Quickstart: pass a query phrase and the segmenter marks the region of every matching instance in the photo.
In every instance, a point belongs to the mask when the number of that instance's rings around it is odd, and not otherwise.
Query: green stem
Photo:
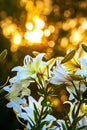
[[[78,91],[73,81],[71,82],[74,88],[77,95],[78,95],[80,101],[80,96]]]

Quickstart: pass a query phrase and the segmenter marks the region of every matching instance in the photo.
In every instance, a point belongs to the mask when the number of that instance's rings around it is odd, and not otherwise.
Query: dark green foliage
[[[82,94],[83,99],[87,98],[87,88]]]

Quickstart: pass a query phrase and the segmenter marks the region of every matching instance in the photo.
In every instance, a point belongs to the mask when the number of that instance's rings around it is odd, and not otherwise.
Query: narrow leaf
[[[72,50],[69,54],[65,55],[64,59],[61,61],[62,64],[66,62],[67,62],[72,59],[75,54],[75,50]]]
[[[38,130],[42,130],[44,126],[44,124],[45,126],[47,122],[46,121],[42,121],[44,122],[41,122],[39,127]]]
[[[73,96],[79,101],[80,101],[80,99],[79,95],[77,95],[72,92]]]
[[[63,130],[66,130],[66,126],[62,123],[62,126]]]
[[[74,106],[72,113],[72,117],[74,120],[75,116],[75,107],[77,106]]]
[[[2,62],[6,57],[7,53],[7,49],[6,49],[0,53],[0,62]]]
[[[85,52],[87,52],[87,46],[84,44],[82,44],[82,47]]]
[[[37,124],[38,124],[39,116],[38,110],[37,109],[34,103],[34,119]]]
[[[35,104],[36,103],[32,103],[34,104],[34,109],[38,116],[39,116],[39,113],[37,108]]]
[[[86,115],[82,115],[82,116],[77,117],[74,121],[73,125],[75,125]]]
[[[83,100],[82,103],[87,103],[87,99],[85,100]]]
[[[30,119],[29,123],[31,126],[35,126],[35,123],[28,115],[29,121]]]
[[[82,126],[76,129],[77,130],[83,130],[81,129],[85,130],[83,129],[87,128],[87,126]]]
[[[83,99],[86,99],[87,97],[87,88],[82,94]]]

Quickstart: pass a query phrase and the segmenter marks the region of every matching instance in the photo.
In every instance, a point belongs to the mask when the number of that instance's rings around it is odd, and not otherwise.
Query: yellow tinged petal
[[[48,67],[50,70],[55,63],[56,59],[55,58],[51,58],[53,59],[49,60],[47,64],[48,64]]]
[[[41,53],[38,53],[40,52],[34,51],[32,52],[34,56],[38,56],[37,55]]]
[[[63,64],[65,65],[65,66],[68,71],[72,71],[73,72],[81,68],[79,63],[77,63],[79,62],[74,59],[71,60]]]

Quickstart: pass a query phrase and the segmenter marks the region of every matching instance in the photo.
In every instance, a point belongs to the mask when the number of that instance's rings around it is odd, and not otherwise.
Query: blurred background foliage
[[[26,54],[30,54],[32,57],[32,52],[34,51],[45,52],[46,54],[46,60],[51,59],[49,58],[60,56],[64,56],[68,48],[78,48],[79,45],[83,43],[87,45],[87,0],[0,0],[0,51],[1,53],[4,49],[8,49],[8,54],[6,58],[3,62],[0,63],[0,85],[4,84],[8,76],[12,77],[15,74],[11,72],[11,69],[15,66],[19,65],[23,65],[23,59]],[[22,130],[22,128],[17,121],[13,113],[5,107],[5,105],[6,101],[3,101],[4,96],[0,95],[0,129],[16,130],[18,128]],[[54,101],[53,102],[54,107],[60,114],[63,107],[59,107],[57,106],[63,103],[66,99],[67,101],[67,94],[65,90],[63,88],[63,91],[58,90],[60,101],[57,99],[50,99]]]

